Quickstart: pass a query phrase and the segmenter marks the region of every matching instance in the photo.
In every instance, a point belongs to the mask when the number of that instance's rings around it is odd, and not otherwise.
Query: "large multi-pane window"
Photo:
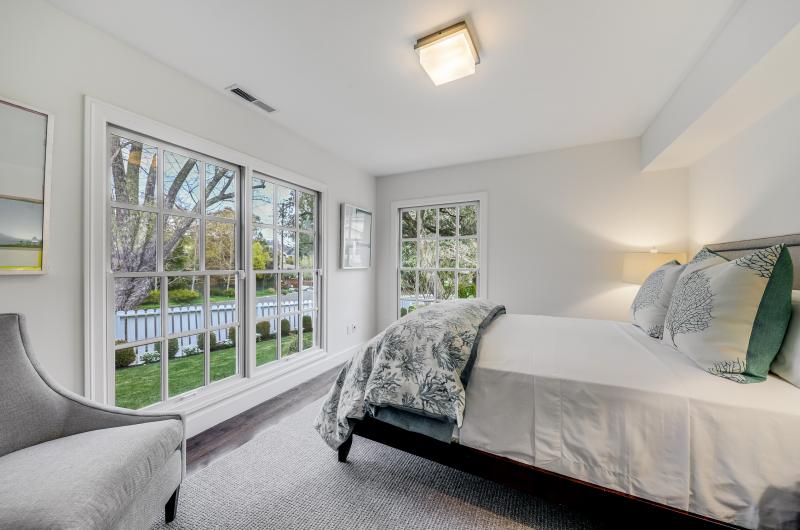
[[[319,341],[317,334],[319,316],[318,221],[318,193],[255,172],[252,179],[252,268],[255,274],[256,365],[260,366],[301,351],[318,347]]]
[[[190,393],[215,382],[241,374],[239,294],[240,290],[239,261],[240,170],[236,166],[167,144],[113,128],[109,133],[110,294],[113,298],[112,327],[114,331],[114,401],[116,405],[136,409]]]
[[[477,296],[480,279],[479,259],[480,243],[478,234],[479,202],[467,202],[411,208],[404,208],[399,211],[399,278],[398,315],[402,316],[423,306],[439,301],[460,298],[473,298]]]
[[[89,102],[92,108],[88,195],[87,311],[92,315],[87,331],[87,392],[93,399],[127,408],[205,406],[257,381],[266,384],[273,376],[305,365],[300,358],[311,360],[323,345],[321,212],[324,204],[319,184],[252,157],[98,102]]]

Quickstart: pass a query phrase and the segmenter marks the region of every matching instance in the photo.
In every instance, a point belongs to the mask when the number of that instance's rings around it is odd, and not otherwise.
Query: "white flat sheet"
[[[465,419],[459,434],[460,443],[593,483],[750,528],[797,527],[800,511],[800,390],[773,375],[766,382],[744,385],[707,374],[679,352],[658,342],[630,324],[608,321],[508,314],[497,319],[485,333],[467,390]]]

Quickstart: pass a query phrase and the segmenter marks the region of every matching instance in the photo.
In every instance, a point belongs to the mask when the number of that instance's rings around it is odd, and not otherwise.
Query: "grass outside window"
[[[116,406],[133,409],[137,409],[160,401],[160,382],[161,362],[146,364],[117,369],[115,382]],[[204,356],[200,354],[169,359],[169,386],[170,396],[178,395],[197,387],[198,378],[202,379],[204,370]],[[216,381],[234,373],[236,368],[236,347],[228,347],[211,352],[211,380]],[[265,364],[278,359],[275,339],[256,342],[256,356],[259,364]],[[283,352],[296,351],[297,335],[293,334],[282,338]],[[312,347],[312,337],[310,333],[303,333],[303,349]]]

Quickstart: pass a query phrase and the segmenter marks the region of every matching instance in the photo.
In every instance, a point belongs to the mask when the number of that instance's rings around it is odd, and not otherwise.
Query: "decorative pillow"
[[[779,352],[771,366],[771,371],[795,386],[800,387],[800,291],[792,291],[792,317],[788,326],[784,340]]]
[[[640,288],[630,308],[629,315],[631,322],[643,330],[652,337],[659,339],[663,337],[664,322],[674,287],[685,267],[676,261],[672,261],[663,265],[650,274]]]
[[[765,380],[772,362],[781,346],[791,314],[792,264],[790,255],[783,245],[775,245],[730,261],[706,249],[697,254],[686,267],[676,284],[665,321],[663,341],[690,357],[702,368],[710,373],[741,383],[755,382]]]

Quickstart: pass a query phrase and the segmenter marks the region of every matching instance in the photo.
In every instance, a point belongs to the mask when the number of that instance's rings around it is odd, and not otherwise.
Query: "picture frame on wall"
[[[342,269],[366,269],[371,266],[372,212],[368,210],[351,204],[343,203],[341,207],[341,232],[340,236],[341,246],[341,261],[340,265]]]
[[[54,122],[52,114],[21,103],[0,97],[0,275],[43,274],[47,272],[48,262],[50,203],[50,186]]]

